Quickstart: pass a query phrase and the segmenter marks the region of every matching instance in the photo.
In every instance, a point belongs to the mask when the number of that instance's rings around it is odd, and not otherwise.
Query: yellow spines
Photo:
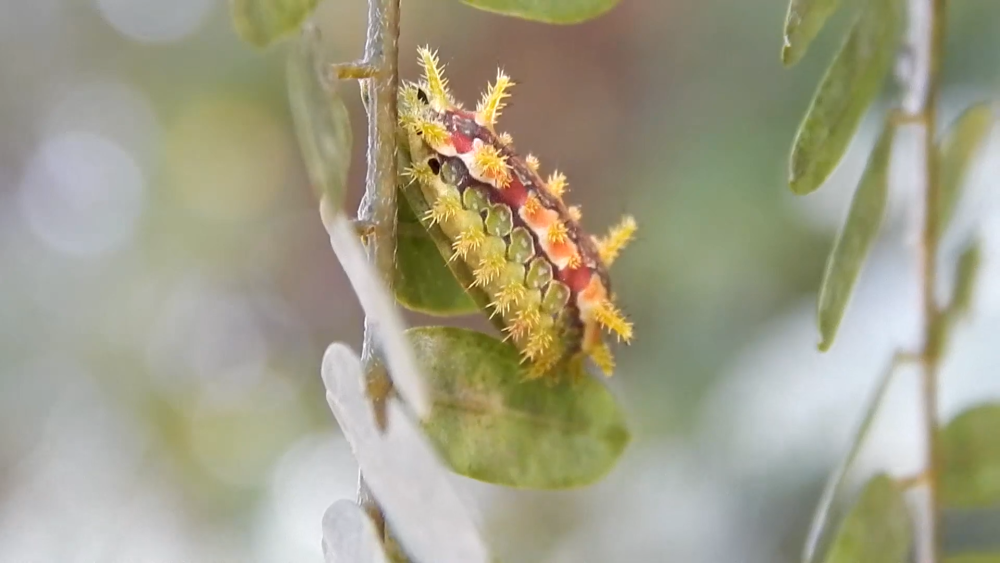
[[[505,91],[514,84],[510,79],[502,70],[498,69],[496,82],[489,87],[478,104],[476,111],[476,121],[481,125],[486,126],[492,129],[505,105],[502,101],[510,95]]]
[[[563,222],[559,220],[555,220],[549,227],[546,233],[546,238],[549,244],[555,245],[559,244],[563,244],[569,241],[568,230],[567,225]]]
[[[488,144],[483,143],[477,139],[472,152],[472,164],[475,172],[483,178],[493,181],[498,188],[503,188],[510,184],[510,176],[507,167],[507,157],[501,154],[498,148]]]
[[[524,160],[529,169],[536,173],[539,171],[540,166],[540,162],[538,158],[534,155],[529,153]]]
[[[595,320],[603,327],[617,336],[619,340],[627,343],[632,339],[633,333],[633,326],[631,322],[627,321],[621,311],[608,299],[603,299],[593,306],[592,313]]]
[[[554,171],[549,177],[546,184],[547,191],[557,198],[561,198],[567,188],[568,184],[566,176],[562,173],[558,171]]]
[[[432,51],[427,47],[422,47],[417,50],[424,73],[424,78],[428,100],[433,107],[439,111],[443,110],[452,105],[452,98],[448,90],[448,82],[443,73],[443,68],[438,59],[436,51]]]
[[[568,207],[567,211],[570,218],[574,221],[579,222],[582,218],[582,213],[581,209],[577,204],[572,206]]]
[[[602,262],[607,266],[611,265],[617,257],[622,249],[632,240],[637,229],[636,223],[633,217],[626,215],[619,224],[611,228],[607,236],[603,238],[595,239]]]
[[[444,194],[437,197],[432,204],[430,208],[426,213],[426,217],[431,225],[444,223],[449,221],[459,213],[463,209],[459,198],[449,194]]]
[[[588,351],[591,359],[594,363],[606,376],[610,376],[614,372],[615,362],[607,343],[601,342]]]
[[[487,238],[486,232],[481,229],[466,229],[459,233],[452,244],[452,247],[455,252],[454,256],[464,260],[468,259],[470,253],[477,251]]]

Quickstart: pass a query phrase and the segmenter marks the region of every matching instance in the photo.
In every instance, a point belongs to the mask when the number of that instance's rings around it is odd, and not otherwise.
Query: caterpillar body
[[[628,216],[604,238],[590,237],[580,225],[580,209],[567,206],[561,198],[568,184],[564,175],[555,171],[544,181],[539,173],[539,161],[531,155],[519,156],[508,133],[496,133],[495,124],[513,82],[500,70],[474,111],[465,110],[451,95],[436,55],[425,47],[418,50],[424,73],[421,81],[402,84],[399,95],[399,118],[413,163],[404,173],[418,184],[428,210],[422,220],[427,226],[437,225],[452,244],[447,260],[461,260],[472,274],[472,286],[489,296],[488,314],[497,319],[528,365],[530,377],[540,377],[560,366],[589,357],[607,376],[613,373],[614,361],[602,329],[629,343],[634,328],[613,302],[608,268],[635,233],[636,222]]]

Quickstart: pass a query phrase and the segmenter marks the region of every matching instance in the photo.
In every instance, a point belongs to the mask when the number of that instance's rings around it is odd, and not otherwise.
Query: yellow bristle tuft
[[[490,86],[483,96],[476,109],[476,118],[479,123],[491,128],[496,122],[505,105],[502,101],[510,95],[505,91],[514,84],[503,72],[502,70],[498,70],[496,82]]]
[[[473,150],[473,163],[475,167],[480,173],[484,177],[495,181],[498,187],[506,187],[510,180],[507,168],[507,156],[500,154],[499,150],[495,147],[487,144],[476,143],[476,147]]]
[[[538,198],[533,194],[529,193],[529,194],[522,205],[523,214],[530,217],[538,213],[541,209],[541,204]]]
[[[574,252],[567,260],[566,268],[570,269],[574,269],[579,268],[582,264],[582,258],[578,252]]]
[[[437,147],[450,142],[450,136],[446,128],[443,124],[418,118],[413,120],[413,124],[410,128],[415,132],[419,133],[423,140],[432,147]]]
[[[529,153],[525,158],[525,163],[529,169],[537,173],[540,168],[540,162],[538,158],[534,155]]]
[[[459,213],[462,209],[461,201],[457,197],[449,195],[442,195],[435,200],[431,207],[426,213],[426,218],[432,225],[447,221]]]
[[[593,314],[598,323],[612,333],[618,336],[619,340],[623,340],[627,343],[632,339],[633,333],[633,328],[632,323],[626,320],[624,316],[614,305],[610,300],[605,299],[593,308]]]
[[[623,248],[632,240],[637,229],[637,225],[633,217],[625,216],[620,223],[611,229],[606,237],[595,240],[602,261],[606,266],[610,266],[615,260]]]
[[[498,135],[498,142],[502,145],[506,146],[513,143],[513,138],[508,132],[504,132]]]
[[[579,222],[582,218],[582,212],[579,206],[574,205],[568,208],[568,214],[570,218],[574,221]]]
[[[479,266],[473,272],[474,279],[473,286],[485,287],[500,275],[503,271],[506,261],[504,256],[500,254],[489,254],[484,256]]]
[[[590,357],[594,363],[602,372],[606,376],[611,376],[614,370],[615,362],[608,346],[602,342],[592,348],[589,352]]]
[[[448,91],[448,83],[443,74],[443,68],[440,64],[436,52],[431,50],[427,47],[418,48],[418,54],[420,58],[421,67],[423,68],[428,97],[430,101],[441,109],[450,105],[450,94]]]
[[[547,241],[551,244],[561,244],[569,242],[568,229],[565,223],[557,220],[552,223],[549,227],[546,234]]]
[[[537,361],[549,353],[555,341],[555,339],[551,331],[547,330],[536,330],[529,335],[524,347],[524,354],[533,361]]]
[[[511,282],[500,287],[495,296],[491,304],[494,309],[494,313],[506,314],[511,307],[516,307],[525,298],[527,291],[524,285],[518,282]]]
[[[477,250],[486,240],[486,233],[481,229],[468,229],[459,233],[452,245],[455,252],[453,257],[459,257],[463,259],[467,258],[470,252]]]
[[[509,337],[513,337],[516,340],[521,340],[525,338],[538,328],[541,321],[541,315],[538,309],[533,308],[519,310],[511,322],[505,329],[509,333]]]
[[[431,183],[434,179],[434,175],[430,167],[427,163],[417,163],[408,167],[402,171],[403,175],[411,178],[419,182],[427,184]]]
[[[559,198],[565,193],[568,185],[567,179],[565,175],[558,171],[554,171],[548,178],[546,186],[547,190],[553,195]]]

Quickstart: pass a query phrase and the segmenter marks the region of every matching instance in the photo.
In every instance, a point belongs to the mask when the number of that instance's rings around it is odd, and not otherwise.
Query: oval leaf
[[[901,16],[897,0],[870,0],[855,22],[846,40],[832,62],[820,84],[796,136],[791,154],[789,184],[794,193],[801,195],[814,191],[827,179],[843,156],[865,112],[878,94],[893,61]]]
[[[420,364],[432,389],[432,412],[423,427],[443,457],[457,473],[482,481],[519,488],[556,489],[586,485],[598,480],[613,467],[629,441],[629,434],[622,412],[614,397],[600,381],[584,376],[568,382],[568,375],[555,384],[550,381],[526,380],[516,348],[487,335],[470,330],[448,327],[419,327],[407,331]]]
[[[281,38],[299,29],[302,23],[310,16],[319,0],[230,0],[231,15],[235,29],[243,40],[257,47],[266,47]]]
[[[858,499],[840,526],[838,532],[824,561],[828,563],[907,563],[912,541],[912,525],[903,494],[891,478],[882,473],[869,480]]]
[[[983,102],[972,106],[965,110],[948,129],[938,145],[940,196],[938,233],[943,233],[951,220],[956,204],[959,199],[968,169],[982,146],[993,126],[995,117],[991,104]]]
[[[343,201],[351,156],[352,134],[348,110],[341,96],[324,88],[318,77],[322,61],[319,37],[314,33],[303,34],[298,44],[291,50],[287,64],[287,84],[290,108],[300,148],[313,189],[320,194],[325,194],[335,210],[339,210]]]
[[[853,197],[846,221],[837,238],[827,262],[819,294],[818,311],[818,324],[821,337],[819,347],[820,351],[827,351],[833,342],[857,280],[882,223],[888,197],[888,173],[895,127],[888,121],[870,156],[859,185]]]
[[[432,446],[398,401],[391,399],[386,402],[387,423],[384,431],[380,431],[367,395],[360,360],[347,345],[335,343],[329,346],[323,358],[322,377],[326,390],[327,402],[352,450],[367,484],[381,507],[387,523],[403,548],[415,561],[449,563],[487,563],[490,559],[488,551],[470,514],[451,484],[451,476],[436,454]]]
[[[466,4],[483,10],[513,17],[553,24],[574,24],[595,18],[605,13],[618,4],[620,0],[461,0]]]
[[[397,213],[397,253],[395,277],[393,287],[398,302],[406,308],[427,314],[443,316],[469,314],[479,310],[479,306],[459,282],[456,273],[451,269],[458,266],[457,261],[449,264],[443,259],[442,248],[446,252],[450,251],[450,244],[442,233],[437,233],[440,239],[436,240],[418,218],[409,197],[398,198]],[[398,170],[404,170],[411,164],[405,146],[402,142],[398,152]],[[407,196],[409,182],[401,180],[402,193]],[[421,204],[423,198],[415,197],[417,204]],[[421,213],[425,213],[427,209],[421,208]],[[417,196],[410,191],[410,196]]]
[[[790,0],[784,26],[784,41],[781,54],[782,63],[786,66],[792,66],[800,60],[829,17],[836,11],[840,4],[839,0]]]
[[[943,430],[941,440],[944,471],[942,475],[942,501],[947,507],[962,508],[988,507],[1000,503],[1000,430],[1000,404],[987,404],[970,409],[954,418]]]

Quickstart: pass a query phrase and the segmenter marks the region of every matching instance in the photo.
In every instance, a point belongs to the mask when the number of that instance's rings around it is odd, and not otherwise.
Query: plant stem
[[[366,70],[360,83],[368,119],[367,168],[365,193],[358,211],[358,221],[371,227],[365,243],[368,256],[373,263],[385,288],[391,293],[395,267],[396,239],[396,140],[398,73],[398,49],[400,0],[369,0],[368,25],[364,60],[351,68]],[[366,317],[361,359],[366,376],[370,378],[379,372],[376,333],[373,319]],[[384,537],[384,519],[380,508],[365,483],[363,475],[359,474],[358,502],[369,514]],[[386,393],[372,397],[376,418],[383,419]]]
[[[937,301],[937,262],[940,233],[940,187],[935,141],[938,102],[940,97],[940,72],[944,51],[946,0],[908,0],[908,55],[913,58],[910,73],[903,81],[903,109],[921,128],[920,151],[917,160],[924,204],[920,254],[920,279],[923,320],[922,346],[920,354],[921,374],[921,392],[926,452],[925,467],[927,494],[926,542],[918,552],[918,562],[933,563],[941,560],[940,450],[938,428],[938,379],[946,320]]]

